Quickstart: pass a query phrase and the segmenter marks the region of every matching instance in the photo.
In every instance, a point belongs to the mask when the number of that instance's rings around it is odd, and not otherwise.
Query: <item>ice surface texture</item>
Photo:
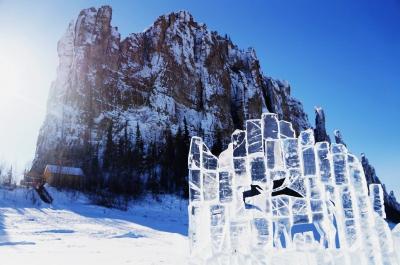
[[[345,145],[322,142],[315,143],[313,130],[309,129],[301,132],[297,139],[291,124],[285,121],[279,121],[276,114],[264,113],[261,119],[247,120],[245,131],[237,130],[232,134],[232,142],[218,158],[213,155],[199,137],[192,137],[188,161],[190,198],[189,209],[189,225],[190,259],[192,264],[400,264],[395,244],[398,237],[393,238],[385,219],[382,186],[375,184],[367,186],[362,166],[356,156],[349,153]]]

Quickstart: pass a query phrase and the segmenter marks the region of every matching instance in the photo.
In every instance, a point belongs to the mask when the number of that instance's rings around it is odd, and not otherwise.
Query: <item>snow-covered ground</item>
[[[130,205],[128,211],[109,209],[93,205],[82,195],[77,195],[59,192],[51,187],[49,191],[55,200],[52,206],[39,203],[33,205],[30,199],[32,195],[24,189],[18,189],[11,192],[0,188],[0,265],[27,264],[31,265],[95,264],[116,264],[187,264],[188,260],[187,219],[187,201],[178,199],[172,196],[163,197],[161,202],[148,198]]]

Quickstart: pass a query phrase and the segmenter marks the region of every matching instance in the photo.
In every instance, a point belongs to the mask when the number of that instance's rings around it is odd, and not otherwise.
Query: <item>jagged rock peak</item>
[[[118,35],[116,26],[114,29],[111,25],[112,15],[112,8],[109,6],[103,6],[98,9],[93,7],[86,9],[82,10],[78,16],[74,29],[75,33],[75,45],[86,45],[91,44],[97,40],[102,38],[106,38],[109,34]]]
[[[376,174],[375,169],[372,165],[370,165],[369,161],[365,154],[366,153],[361,153],[361,161],[364,171],[368,184],[375,183],[381,184],[380,180],[379,179]]]
[[[400,221],[400,205],[397,201],[394,195],[394,192],[392,191],[389,193],[387,192],[386,187],[381,181],[377,175],[376,174],[375,168],[371,165],[368,159],[364,153],[362,153],[361,156],[361,162],[364,172],[366,180],[368,185],[371,184],[382,184],[383,191],[384,195],[385,210],[387,215],[387,218],[392,221],[395,222],[399,223]]]
[[[159,16],[161,17],[158,17],[154,24],[156,24],[161,20],[170,20],[177,21],[181,23],[193,23],[198,24],[198,23],[194,21],[194,19],[192,15],[189,11],[183,10],[181,10],[176,12],[172,12]]]
[[[334,133],[335,141],[337,144],[342,144],[347,147],[347,146],[344,141],[343,138],[343,137],[340,131],[336,129],[335,131],[334,129]]]
[[[314,128],[315,141],[318,142],[326,141],[330,143],[331,141],[329,136],[326,131],[325,119],[325,115],[324,110],[320,107],[315,107],[315,115],[316,113],[315,120],[315,130]]]

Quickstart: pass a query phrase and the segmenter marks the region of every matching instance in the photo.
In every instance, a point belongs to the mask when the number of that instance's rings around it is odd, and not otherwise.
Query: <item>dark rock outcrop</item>
[[[341,133],[339,130],[334,130],[334,133],[335,141],[337,144],[341,144],[347,147],[347,146],[344,141]]]
[[[330,143],[331,143],[330,138],[326,131],[325,119],[325,115],[324,110],[320,107],[315,107],[315,127],[314,131],[315,141],[318,142],[326,141]]]
[[[361,154],[361,161],[364,171],[368,186],[370,184],[382,184],[384,196],[384,203],[386,214],[386,218],[391,221],[395,223],[400,223],[400,205],[397,201],[396,199],[393,190],[388,193],[386,187],[381,181],[377,175],[375,169],[369,162],[365,154]]]

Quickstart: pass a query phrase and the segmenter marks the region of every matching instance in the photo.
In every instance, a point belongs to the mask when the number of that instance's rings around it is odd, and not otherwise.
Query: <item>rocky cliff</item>
[[[49,95],[46,117],[39,134],[33,169],[40,172],[46,164],[59,164],[82,167],[86,172],[93,173],[93,163],[104,170],[105,154],[111,142],[119,142],[123,139],[134,144],[140,134],[145,152],[152,152],[150,146],[156,143],[160,146],[168,144],[168,131],[173,135],[179,134],[184,127],[189,135],[202,135],[209,146],[213,146],[218,139],[227,140],[235,128],[243,128],[245,119],[258,118],[262,112],[273,112],[278,114],[280,119],[291,121],[297,133],[311,126],[300,102],[290,95],[291,87],[287,82],[273,79],[262,72],[256,53],[253,49],[242,50],[227,37],[208,29],[206,25],[195,21],[189,12],[182,11],[161,16],[147,29],[140,33],[133,33],[122,40],[117,28],[111,25],[112,11],[110,7],[104,6],[98,9],[92,8],[82,10],[75,22],[71,22],[58,44],[59,63],[56,80],[52,83]],[[331,141],[325,130],[325,116],[322,108],[316,108],[315,136],[317,141]],[[157,167],[158,162],[171,154],[155,150],[161,156],[149,166]],[[186,160],[182,162],[182,167],[186,167]],[[335,140],[342,139],[338,133]]]
[[[265,76],[262,72],[254,49],[241,50],[227,37],[220,36],[217,32],[209,30],[206,25],[196,22],[188,12],[183,11],[161,16],[145,32],[132,34],[122,40],[117,28],[111,25],[112,11],[110,7],[105,6],[98,9],[93,8],[82,10],[75,22],[71,22],[66,32],[58,44],[59,64],[56,79],[51,86],[46,118],[39,135],[34,166],[40,170],[46,163],[55,163],[61,152],[70,159],[70,163],[80,164],[85,161],[75,161],[72,150],[80,150],[88,146],[96,146],[100,159],[105,144],[107,128],[112,121],[114,138],[122,136],[122,130],[126,125],[131,132],[139,125],[145,143],[153,139],[164,141],[163,132],[168,126],[174,134],[186,119],[190,135],[203,134],[210,147],[213,143],[215,132],[219,131],[224,139],[228,137],[234,129],[243,127],[243,121],[260,116],[262,111],[277,112],[280,118],[293,122],[296,131],[310,127],[307,117],[300,102],[290,96],[290,87],[288,83]]]

